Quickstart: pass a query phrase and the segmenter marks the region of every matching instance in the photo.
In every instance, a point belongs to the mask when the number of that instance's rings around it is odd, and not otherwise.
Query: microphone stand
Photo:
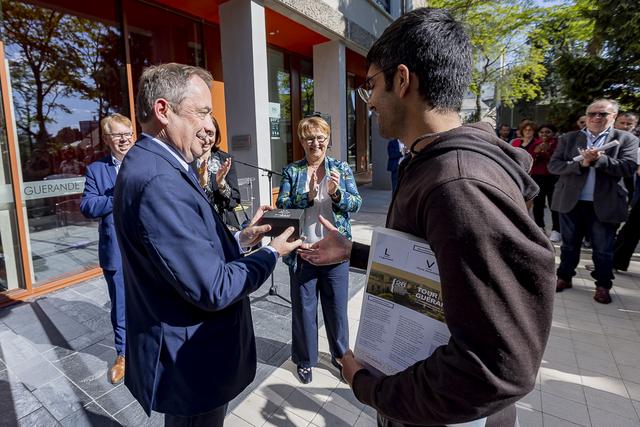
[[[277,172],[248,163],[237,160],[234,157],[233,162],[244,165],[253,168],[262,172],[267,176],[268,180],[269,189],[270,195],[270,204],[271,206],[272,190],[272,179],[273,175],[282,176],[282,174]],[[277,292],[277,286],[275,285],[273,271],[271,277],[271,283],[270,288],[268,294],[272,296],[276,296],[284,300],[289,303],[289,301]]]

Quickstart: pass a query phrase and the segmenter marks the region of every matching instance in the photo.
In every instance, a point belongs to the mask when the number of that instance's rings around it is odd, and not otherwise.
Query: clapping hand
[[[592,163],[596,161],[602,156],[602,152],[596,149],[592,148],[588,149],[587,149],[580,151],[580,154],[584,157],[580,164],[584,167],[588,167]]]
[[[222,163],[220,167],[216,173],[216,182],[219,188],[226,186],[225,179],[231,167],[231,158],[227,158],[224,163]]]
[[[330,196],[334,195],[339,188],[340,178],[340,173],[336,170],[332,170],[330,175],[330,179],[328,185],[328,192]]]
[[[318,183],[316,170],[314,170],[310,178],[309,185],[308,199],[309,201],[310,202],[316,198],[318,191],[319,187],[319,183]]]

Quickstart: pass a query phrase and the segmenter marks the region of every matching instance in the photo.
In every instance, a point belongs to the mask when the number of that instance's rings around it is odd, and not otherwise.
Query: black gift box
[[[268,236],[277,236],[284,232],[288,227],[292,226],[296,229],[292,235],[293,239],[298,239],[303,228],[304,218],[304,209],[278,209],[270,211],[264,213],[260,221],[260,225],[268,224],[272,227],[270,231],[264,234]]]

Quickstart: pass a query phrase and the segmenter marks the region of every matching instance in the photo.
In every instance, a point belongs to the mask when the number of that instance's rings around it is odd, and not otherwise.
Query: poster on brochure
[[[450,333],[444,321],[443,301],[439,272],[434,253],[426,241],[409,234],[384,228],[376,228],[373,233],[367,271],[366,284],[359,325],[354,351],[355,357],[373,371],[386,375],[393,375],[430,356],[437,347],[448,344]],[[479,427],[485,426],[486,418],[456,425],[454,426]]]
[[[447,344],[450,336],[449,330],[444,322],[444,314],[439,272],[434,253],[425,241],[408,234],[383,228],[376,228],[373,233],[366,280],[366,286],[354,352],[357,358],[384,375],[392,375],[428,357],[437,347]]]

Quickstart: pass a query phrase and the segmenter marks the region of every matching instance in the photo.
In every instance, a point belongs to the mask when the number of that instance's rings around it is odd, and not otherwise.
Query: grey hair
[[[606,102],[610,104],[614,111],[614,114],[617,114],[619,111],[619,103],[616,101],[611,99],[605,98],[598,98],[591,102],[587,108],[587,110],[593,105],[599,102]]]
[[[176,63],[166,63],[148,67],[143,72],[139,80],[136,101],[136,115],[140,123],[146,123],[152,118],[154,105],[157,99],[164,98],[170,103],[172,107],[176,108],[181,104],[184,99],[192,77],[198,76],[210,87],[213,80],[211,73],[203,68]]]

